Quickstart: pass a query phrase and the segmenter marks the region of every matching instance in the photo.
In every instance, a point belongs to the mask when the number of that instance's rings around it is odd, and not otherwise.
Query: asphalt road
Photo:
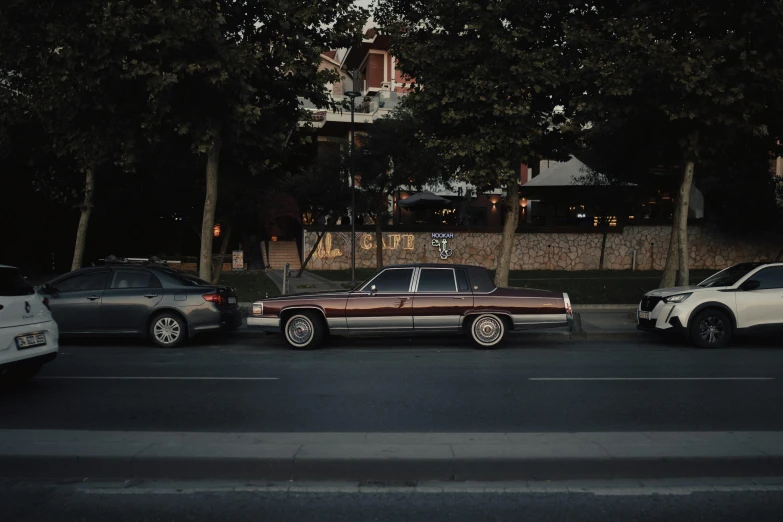
[[[342,340],[310,353],[289,351],[279,339],[266,339],[202,337],[192,345],[176,349],[157,349],[136,341],[73,341],[62,346],[60,356],[29,385],[4,395],[0,401],[0,428],[166,431],[261,432],[477,432],[783,430],[783,346],[765,341],[743,342],[728,349],[709,351],[657,343],[581,342],[555,339],[531,342],[517,336],[502,350],[476,351],[457,338]]]
[[[124,521],[172,522],[185,521],[295,521],[299,522],[362,521],[430,521],[469,522],[511,520],[633,521],[638,520],[666,522],[676,520],[720,522],[739,520],[778,521],[783,507],[783,496],[779,491],[681,492],[659,494],[642,491],[638,494],[609,490],[599,495],[588,493],[487,493],[459,492],[429,493],[339,493],[298,491],[274,493],[259,491],[254,492],[210,491],[188,492],[184,484],[180,489],[147,493],[89,485],[57,487],[39,483],[0,483],[0,500],[6,520],[36,522],[78,520],[83,522]]]

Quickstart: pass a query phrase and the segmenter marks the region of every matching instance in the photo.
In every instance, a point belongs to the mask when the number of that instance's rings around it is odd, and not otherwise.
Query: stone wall
[[[434,240],[431,233],[413,232],[384,232],[384,264],[425,263],[449,263],[479,265],[494,270],[499,249],[500,233],[453,232],[454,237]],[[512,253],[511,269],[532,270],[589,270],[599,268],[602,233],[526,233],[515,235],[515,247]],[[774,259],[781,247],[781,242],[756,240],[727,236],[707,226],[691,226],[689,230],[690,268],[719,269],[739,262]],[[629,226],[618,232],[610,232],[607,237],[604,268],[610,270],[631,269],[633,250],[637,252],[637,270],[663,269],[668,249],[670,228],[663,226]],[[309,264],[309,269],[349,269],[351,256],[350,232],[328,232]],[[366,232],[357,232],[357,268],[375,268],[375,234]],[[304,248],[306,256],[316,239],[315,232],[305,232]],[[446,240],[445,250],[453,251],[446,259],[441,259],[442,242]],[[438,246],[433,246],[433,241],[438,241]]]

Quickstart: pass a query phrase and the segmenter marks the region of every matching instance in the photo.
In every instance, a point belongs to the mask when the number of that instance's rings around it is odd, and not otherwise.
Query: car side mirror
[[[741,290],[745,291],[749,291],[758,289],[760,286],[760,282],[756,280],[749,280],[745,282],[740,286]]]
[[[377,291],[377,289],[376,285],[371,285],[370,289],[371,293],[376,293]]]

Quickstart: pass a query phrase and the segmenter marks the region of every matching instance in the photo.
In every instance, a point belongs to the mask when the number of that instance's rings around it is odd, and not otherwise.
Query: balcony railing
[[[375,115],[380,110],[388,111],[400,104],[405,94],[389,91],[380,91],[375,93],[357,97],[354,98],[354,109],[355,113]],[[334,99],[339,110],[346,114],[350,114],[351,105],[350,107],[351,99],[346,96],[335,96]],[[327,111],[327,120],[329,113],[333,113],[332,108],[319,108],[309,100],[304,98],[299,98],[302,107],[311,111]],[[319,121],[320,115],[313,120]]]

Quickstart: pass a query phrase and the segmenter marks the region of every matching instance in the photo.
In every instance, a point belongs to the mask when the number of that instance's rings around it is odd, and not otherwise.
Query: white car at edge
[[[783,331],[783,263],[742,263],[722,270],[695,286],[658,289],[645,294],[637,309],[637,323],[639,329],[654,332],[679,334],[691,340],[696,346],[704,348],[720,347],[726,345],[736,333],[759,333]]]
[[[0,387],[12,386],[23,382],[33,377],[44,364],[52,360],[57,356],[59,331],[56,323],[53,319],[45,299],[34,290],[24,279],[16,268],[0,264]]]

